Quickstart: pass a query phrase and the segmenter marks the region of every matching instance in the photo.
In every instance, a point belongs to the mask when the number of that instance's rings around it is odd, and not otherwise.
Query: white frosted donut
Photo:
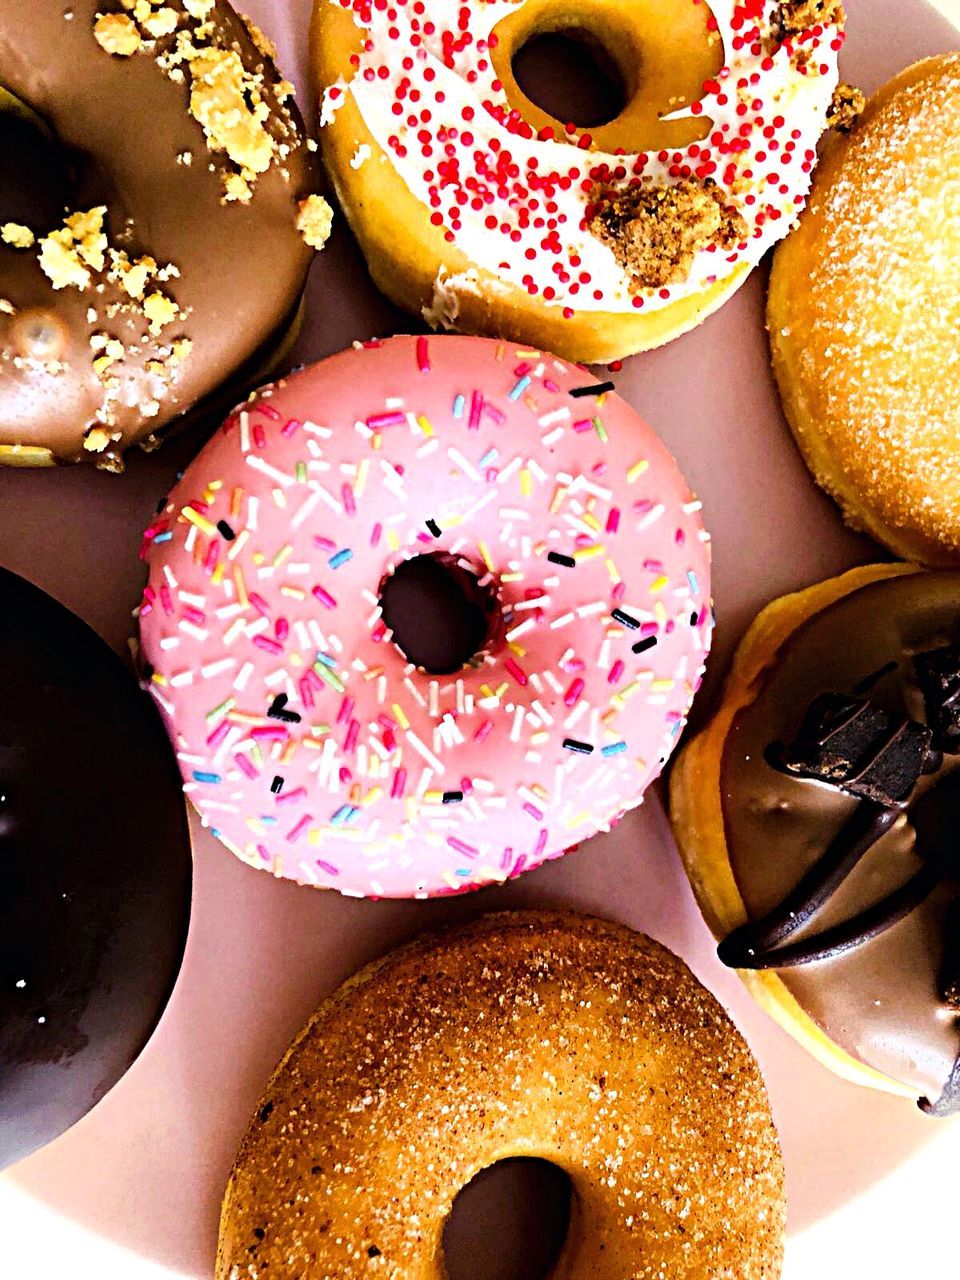
[[[322,93],[322,139],[327,166],[377,282],[400,306],[419,311],[435,326],[530,341],[578,360],[610,359],[654,346],[695,325],[726,298],[793,224],[805,201],[836,86],[845,15],[838,0],[689,0],[357,0],[316,0],[312,54]],[[618,65],[628,101],[614,121],[587,132],[546,114],[524,95],[512,73],[512,56],[535,34],[577,28],[596,38]]]
[[[143,655],[152,668],[151,685],[176,746],[188,794],[207,823],[237,855],[278,875],[363,896],[423,896],[469,889],[528,870],[609,825],[640,799],[671,751],[700,678],[711,629],[708,544],[695,503],[667,450],[631,408],[581,369],[549,356],[482,339],[401,337],[347,351],[269,387],[231,419],[185,473],[147,533],[149,580],[140,617]],[[418,557],[450,574],[487,613],[468,664],[442,677],[416,668],[390,636],[380,603],[408,560]]]

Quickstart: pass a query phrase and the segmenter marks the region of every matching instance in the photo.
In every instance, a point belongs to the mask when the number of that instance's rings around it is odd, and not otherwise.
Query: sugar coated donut
[[[535,866],[604,827],[639,801],[676,741],[699,680],[711,630],[708,542],[694,501],[667,450],[627,404],[583,370],[541,353],[483,339],[400,337],[346,351],[267,389],[232,417],[184,475],[146,532],[149,580],[141,616],[142,651],[194,805],[230,849],[253,865],[305,882],[365,896],[422,896],[474,888]],[[408,571],[425,565],[442,580],[451,605],[419,629],[445,633],[467,614],[466,651],[423,671],[395,641]]]
[[[233,377],[232,403],[241,385],[262,380],[292,338],[312,249],[324,240],[331,212],[315,191],[318,175],[288,83],[276,69],[271,42],[222,0],[75,0],[5,0],[0,9],[0,465],[38,466],[88,459],[104,470],[119,471],[128,445],[153,446],[173,421]]]
[[[157,713],[129,670],[83,622],[37,587],[0,568],[0,655],[6,675],[0,706],[0,856],[5,874],[0,904],[0,1169],[26,1156],[80,1120],[129,1068],[158,1022],[181,963],[190,909],[191,859],[186,811],[172,755]]]
[[[216,1280],[296,1274],[302,1280],[349,1280],[377,1276],[441,1280],[444,1270],[443,1230],[458,1192],[480,1171],[511,1156],[540,1157],[568,1173],[575,1203],[567,1242],[553,1274],[574,1280],[734,1277],[738,1280],[775,1280],[780,1275],[784,1218],[783,1173],[777,1139],[757,1065],[728,1017],[680,960],[656,943],[617,925],[568,912],[498,914],[417,941],[361,971],[323,1004],[277,1068],[241,1147],[223,1202]]]
[[[904,71],[874,97],[848,141],[830,151],[818,173],[810,205],[798,229],[775,255],[767,312],[774,366],[787,418],[816,480],[839,502],[849,523],[870,533],[901,557],[940,567],[960,564],[960,364],[955,336],[960,326],[960,53],[928,59]]]
[[[377,285],[397,304],[422,315],[435,327],[511,337],[577,360],[609,360],[661,344],[698,324],[734,292],[766,251],[789,230],[803,204],[838,80],[844,16],[839,0],[663,0],[449,0],[314,0],[313,67],[322,94],[321,137],[325,161]],[[546,113],[523,93],[513,72],[513,57],[531,38],[554,31],[585,34],[615,62],[627,102],[614,120],[586,132]]]
[[[960,803],[960,573],[918,571],[915,566],[887,564],[862,568],[775,602],[761,613],[741,644],[716,717],[680,756],[671,781],[674,827],[699,901],[718,938],[723,961],[738,969],[756,999],[827,1066],[848,1079],[917,1100],[929,1114],[960,1113],[960,875],[956,839]]]

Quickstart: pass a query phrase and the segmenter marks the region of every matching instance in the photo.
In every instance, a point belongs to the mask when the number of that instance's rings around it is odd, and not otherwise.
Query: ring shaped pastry
[[[610,824],[639,801],[671,752],[700,679],[711,633],[708,544],[695,502],[667,450],[633,410],[604,384],[555,357],[476,337],[397,338],[349,350],[289,377],[242,407],[194,461],[147,530],[148,585],[141,614],[142,650],[194,804],[228,847],[251,864],[306,883],[369,896],[427,896],[470,889],[529,870]],[[420,628],[448,632],[464,612],[477,618],[465,653],[432,671],[412,661],[399,641],[390,600],[402,599],[404,578],[424,563],[450,585],[451,604]]]
[[[960,53],[928,59],[904,71],[874,96],[849,139],[830,149],[817,173],[810,204],[796,232],[777,251],[771,277],[768,318],[774,366],[787,419],[814,477],[839,503],[849,523],[871,534],[901,557],[941,568],[960,563],[960,367],[955,338],[960,322]]]
[[[164,1010],[181,962],[190,910],[191,860],[187,819],[175,765],[154,707],[129,670],[90,628],[41,590],[13,574],[0,569],[0,653],[6,675],[0,705],[0,851],[5,885],[0,904],[0,1168],[24,1157],[74,1124],[118,1081],[140,1052]]]
[[[728,1017],[682,962],[658,944],[616,925],[567,912],[490,915],[468,926],[423,938],[359,972],[323,1005],[280,1063],[243,1142],[223,1201],[217,1280],[240,1280],[277,1273],[312,1280],[352,1280],[377,1276],[429,1280],[444,1277],[443,1230],[459,1190],[484,1168],[515,1156],[542,1158],[568,1173],[573,1190],[569,1237],[553,1274],[566,1280],[622,1280],[623,1276],[773,1280],[780,1275],[784,1205],[781,1159],[759,1070]]]
[[[890,564],[862,568],[774,602],[760,614],[741,643],[714,719],[680,754],[671,782],[671,815],[684,861],[707,922],[721,941],[720,958],[737,969],[756,1000],[824,1064],[849,1080],[919,1100],[924,1110],[942,1116],[960,1111],[960,873],[955,853],[960,785],[960,574]]]
[[[312,33],[313,69],[322,92],[321,141],[327,166],[377,285],[398,305],[423,315],[432,326],[512,338],[581,361],[609,360],[659,345],[698,324],[736,290],[767,249],[786,233],[802,206],[835,88],[844,17],[838,0],[741,4],[728,0],[571,0],[446,4],[435,0],[316,0]],[[583,35],[601,46],[618,69],[626,103],[613,120],[587,132],[548,115],[523,93],[512,71],[514,55],[538,34],[560,31]]]
[[[87,0],[6,0],[0,11],[0,464],[38,466],[86,459],[107,470],[121,470],[123,450],[136,442],[150,448],[173,421],[232,377],[244,382],[266,372],[292,338],[311,252],[304,236],[319,245],[330,210],[313,192],[318,177],[292,97],[273,62],[271,45],[226,4],[212,0],[173,0],[159,7]]]

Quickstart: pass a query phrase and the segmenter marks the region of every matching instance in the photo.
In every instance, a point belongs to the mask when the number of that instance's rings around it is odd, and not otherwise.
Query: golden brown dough
[[[873,97],[847,141],[832,148],[817,170],[811,201],[798,229],[776,251],[767,312],[774,366],[788,420],[814,477],[840,504],[849,523],[870,533],[900,556],[938,567],[960,561],[960,193],[960,53],[931,58],[905,71]]]
[[[441,1280],[443,1227],[458,1191],[483,1168],[517,1155],[547,1159],[568,1172],[575,1191],[570,1236],[554,1274],[567,1279],[614,1280],[669,1275],[672,1280],[770,1280],[780,1274],[784,1209],[781,1158],[763,1086],[751,1054],[717,1003],[672,953],[623,927],[562,911],[490,915],[470,925],[421,939],[361,971],[321,1007],[276,1071],[242,1146],[223,1203],[217,1280],[295,1276],[300,1280],[350,1280],[355,1277]]]

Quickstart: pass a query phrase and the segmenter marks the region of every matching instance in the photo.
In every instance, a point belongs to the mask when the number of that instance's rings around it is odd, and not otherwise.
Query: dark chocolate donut
[[[184,0],[125,6],[119,0],[7,0],[0,8],[0,463],[40,466],[88,458],[107,470],[121,470],[123,451],[134,442],[151,447],[169,424],[231,377],[236,387],[263,374],[294,327],[312,250],[324,241],[331,212],[315,191],[319,174],[288,84],[276,69],[270,42],[222,0]]]
[[[0,1168],[55,1138],[88,1111],[131,1065],[160,1018],[181,962],[189,914],[191,861],[187,822],[176,769],[158,716],[132,675],[96,633],[51,597],[12,573],[0,569],[0,665],[0,857],[4,870],[4,891],[0,899]]]

